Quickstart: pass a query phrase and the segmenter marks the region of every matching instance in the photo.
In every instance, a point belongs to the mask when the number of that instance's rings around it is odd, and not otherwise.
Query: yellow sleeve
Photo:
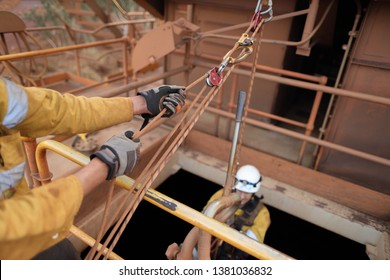
[[[243,231],[247,231],[249,229],[255,234],[259,242],[264,243],[265,236],[268,229],[271,223],[270,214],[266,206],[263,206],[258,214],[255,219],[252,226],[248,227],[243,227]]]
[[[133,116],[133,105],[130,98],[122,97],[105,98],[97,97],[88,98],[81,96],[75,96],[71,94],[62,94],[56,91],[50,89],[31,87],[24,88],[28,98],[28,108],[27,115],[23,122],[14,127],[21,132],[21,135],[34,138],[47,135],[70,134],[74,134],[94,131],[132,120]]]
[[[34,189],[26,195],[16,195],[10,199],[0,201],[0,259],[30,259],[38,253],[44,250],[65,238],[69,234],[69,230],[80,207],[83,197],[83,193],[81,183],[76,176],[72,175]]]

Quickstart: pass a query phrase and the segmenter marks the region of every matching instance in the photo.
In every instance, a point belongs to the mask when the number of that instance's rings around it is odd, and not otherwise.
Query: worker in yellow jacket
[[[60,93],[49,89],[34,87],[22,87],[0,76],[0,259],[31,259],[39,253],[63,240],[67,235],[81,204],[83,197],[106,179],[108,180],[131,171],[139,158],[140,139],[133,139],[131,130],[112,137],[97,152],[92,155],[90,163],[72,175],[54,181],[42,187],[30,189],[24,178],[25,160],[21,136],[35,138],[47,135],[74,134],[94,131],[132,120],[133,116],[139,114],[147,118],[156,116],[163,108],[167,108],[166,118],[174,115],[185,103],[185,92],[183,87],[166,85],[140,92],[136,96],[108,98],[93,97],[89,98]]]
[[[233,191],[237,192],[241,198],[240,204],[233,217],[226,222],[226,223],[250,237],[264,244],[265,235],[271,223],[270,214],[266,206],[261,202],[261,198],[255,194],[260,191],[262,177],[258,169],[252,165],[244,165],[239,168],[235,177],[235,183],[233,187]],[[217,248],[211,248],[216,251],[211,252],[211,257],[217,259],[245,259],[250,258],[248,254],[224,242]],[[206,207],[213,201],[221,197],[224,193],[224,189],[221,189],[214,194],[209,200]]]
[[[261,201],[262,197],[257,195],[261,186],[262,177],[258,169],[252,165],[245,165],[240,167],[235,176],[235,183],[233,187],[233,191],[238,193],[241,199],[239,206],[233,215],[225,223],[251,238],[263,243],[267,231],[271,223],[270,214],[267,208]],[[213,237],[210,249],[210,258],[221,260],[244,260],[252,258],[249,254],[217,238]],[[183,255],[181,255],[183,246],[192,246],[198,241],[196,236],[187,235],[186,240],[186,245],[181,244],[180,247],[176,242],[169,245],[165,253],[168,259],[172,260],[181,259],[198,259],[198,247],[192,247],[185,248]],[[222,197],[224,193],[224,189],[222,188],[212,195],[204,208],[205,211],[213,202]]]

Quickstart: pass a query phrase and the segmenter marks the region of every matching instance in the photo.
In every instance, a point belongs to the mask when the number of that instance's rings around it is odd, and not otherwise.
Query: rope
[[[189,132],[189,131],[198,119],[200,114],[215,95],[217,91],[216,88],[212,88],[209,94],[207,95],[193,114],[187,124],[184,125],[184,129],[179,131],[179,132],[174,138],[174,135],[197,101],[200,98],[201,94],[197,96],[182,118],[166,138],[164,142],[138,178],[142,178],[136,180],[133,186],[134,187],[141,183],[136,196],[133,197],[125,211],[120,218],[104,244],[103,247],[107,246],[107,243],[111,241],[113,235],[121,223],[126,219],[121,228],[113,243],[110,247],[108,252],[110,252],[115,245],[132,215],[149,187],[151,182],[156,178],[158,174],[164,167],[167,158],[176,151],[178,147]],[[201,92],[203,93],[207,87],[205,84]],[[172,142],[167,149],[166,147],[172,138]],[[125,200],[131,195],[130,191]],[[157,163],[153,163],[158,159]],[[160,155],[163,151],[164,153]],[[99,252],[100,256],[101,252]]]
[[[225,196],[229,195],[232,191],[234,174],[236,173],[236,169],[239,162],[239,156],[243,140],[245,124],[245,122],[248,110],[253,89],[254,80],[256,71],[256,65],[259,53],[261,40],[262,35],[262,26],[265,21],[261,20],[259,24],[255,29],[254,34],[260,34],[258,41],[256,45],[255,56],[253,60],[251,71],[249,87],[248,88],[246,100],[244,108],[244,112],[242,120],[243,125],[239,133],[239,137],[237,145],[237,149],[236,149],[233,162],[237,163],[230,169],[231,174],[227,174],[227,178],[226,183],[224,187],[224,194]],[[259,33],[260,29],[261,32]]]
[[[205,84],[199,93],[185,110],[181,118],[170,132],[153,157],[148,163],[124,197],[122,202],[108,223],[110,226],[116,219],[117,221],[105,241],[101,248],[97,251],[95,245],[101,243],[102,233],[106,223],[102,222],[94,247],[88,254],[88,258],[99,259],[110,242],[111,243],[103,259],[106,259],[112,251],[146,192],[154,180],[164,168],[170,157],[178,148],[182,143],[201,115],[220,89],[236,66],[235,59],[229,56],[242,47],[240,39],[224,57],[219,70],[221,73],[230,62],[232,65],[218,86],[213,86],[202,100],[201,97],[209,86]],[[206,73],[195,81],[186,87],[187,91],[208,77],[209,73]],[[166,110],[165,108],[159,115],[155,117],[149,125],[154,126],[159,123]],[[257,34],[263,24],[263,19],[253,32],[253,34]],[[143,135],[145,132],[138,131],[133,137],[137,138]],[[248,52],[245,48],[238,57],[247,56]],[[250,88],[252,92],[253,85],[254,73],[253,73]],[[243,35],[249,32],[253,26],[251,23],[247,30]],[[256,63],[258,50],[254,62]],[[246,109],[249,104],[247,100]],[[242,60],[237,59],[237,63]],[[126,205],[126,209],[122,210]],[[198,106],[199,99],[201,100]]]
[[[110,247],[108,252],[111,252],[133,213],[134,213],[136,206],[140,203],[150,184],[163,168],[167,158],[173,153],[174,153],[195,123],[201,114],[218,91],[216,87],[213,87],[195,110],[189,121],[185,124],[183,129],[176,133],[183,122],[197,102],[207,87],[206,85],[205,85],[198,96],[194,100],[190,107],[186,111],[181,119],[172,130],[155,155],[144,169],[141,174],[135,182],[132,189],[127,193],[125,200],[126,202],[131,194],[133,189],[141,183],[136,196],[133,197],[125,211],[121,216],[103,245],[102,249],[110,242],[113,236],[118,229],[120,224],[126,219],[125,223],[123,223],[119,233]],[[167,149],[165,146],[173,139],[173,140]],[[101,250],[95,258],[99,258],[102,252]],[[113,220],[118,216],[114,215]],[[159,158],[158,162],[154,163],[158,158]],[[164,150],[165,152],[161,155]],[[120,208],[122,208],[122,204]]]
[[[238,145],[237,143],[236,159],[235,161],[237,164],[233,166],[231,176],[236,173],[236,170],[238,165],[240,161],[239,157],[243,141],[246,121],[248,110],[253,89],[254,82],[256,70],[256,66],[260,51],[261,39],[263,32],[262,26],[264,22],[265,21],[261,21],[255,32],[259,32],[259,37],[257,45],[256,44],[255,56],[253,60],[252,68],[251,70],[250,81],[247,93],[246,101],[244,109],[244,113],[242,121],[242,128],[240,129],[239,136]],[[228,191],[225,191],[225,195],[230,193],[232,189],[232,185],[228,186]]]
[[[108,217],[108,213],[112,201],[113,193],[115,185],[115,180],[111,180],[110,179],[108,196],[106,202],[102,221],[98,232],[96,240],[99,240],[101,239],[105,232],[109,227],[111,225],[106,226],[106,222]],[[85,258],[85,260],[91,260],[93,255],[95,255],[99,244],[99,242],[95,241],[94,245],[91,248],[89,252]]]
[[[127,12],[117,1],[118,0],[112,0],[112,1],[120,12],[127,18],[128,17]]]

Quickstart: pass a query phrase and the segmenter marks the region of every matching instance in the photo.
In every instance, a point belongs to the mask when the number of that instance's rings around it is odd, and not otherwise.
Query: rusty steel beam
[[[28,58],[38,56],[53,54],[69,51],[82,49],[87,48],[107,45],[119,43],[123,43],[124,40],[127,40],[127,38],[120,38],[116,39],[106,40],[102,41],[89,43],[75,45],[73,46],[60,47],[53,49],[38,50],[20,53],[4,55],[0,56],[0,62],[3,61],[15,60],[24,58]]]
[[[274,82],[301,88],[333,94],[357,99],[366,101],[390,106],[390,98],[388,98],[377,96],[373,96],[366,93],[353,91],[337,88],[321,85],[311,83],[273,75],[262,73],[256,73],[255,76],[257,78],[263,79]],[[194,58],[193,62],[194,65],[211,69],[216,66],[214,65]],[[233,72],[242,75],[249,76],[250,72],[246,70],[238,69],[234,69]]]
[[[100,95],[102,97],[113,97],[131,90],[151,83],[174,75],[179,74],[192,68],[190,67],[192,66],[184,66],[168,71],[164,72],[164,73],[151,76],[140,81],[133,82],[129,84],[112,89],[105,92]]]
[[[390,159],[387,159],[346,147],[323,140],[322,140],[296,132],[259,121],[247,118],[246,123],[254,126],[262,128],[282,134],[288,136],[305,141],[325,147],[332,149],[368,160],[387,166],[390,166]],[[234,119],[236,115],[219,109],[208,107],[205,110],[227,118]]]

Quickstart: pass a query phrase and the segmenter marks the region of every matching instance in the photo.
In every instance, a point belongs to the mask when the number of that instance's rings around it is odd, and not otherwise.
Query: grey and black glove
[[[165,117],[169,117],[177,112],[181,110],[185,103],[186,94],[185,93],[185,89],[183,86],[169,85],[164,85],[144,91],[138,92],[137,95],[141,95],[146,99],[147,107],[151,114],[143,114],[142,116],[145,118],[151,118],[157,115],[165,108],[167,109],[167,113],[162,116]]]
[[[126,131],[112,137],[104,143],[99,150],[91,155],[90,158],[92,159],[96,157],[106,164],[108,166],[109,170],[106,180],[110,180],[124,174],[131,172],[135,166],[140,156],[140,148],[141,144],[138,138],[133,139],[133,131]]]

